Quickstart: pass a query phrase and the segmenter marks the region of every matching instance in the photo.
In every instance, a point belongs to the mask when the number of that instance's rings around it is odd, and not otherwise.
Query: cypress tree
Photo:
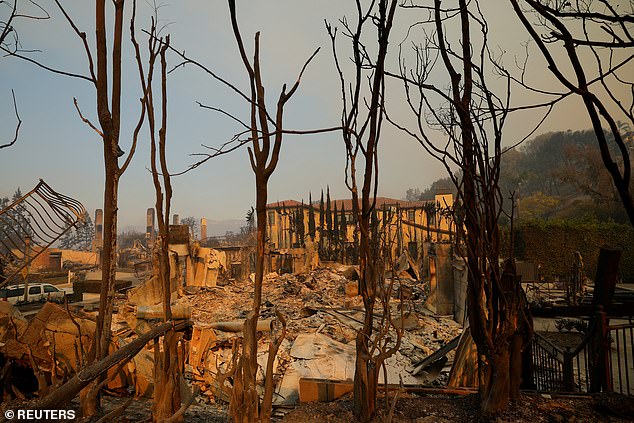
[[[342,200],[340,215],[341,216],[339,221],[340,225],[340,231],[339,229],[340,238],[343,245],[347,240],[347,225],[346,214],[345,205],[343,201]]]
[[[327,246],[329,253],[331,248],[332,240],[332,236],[333,230],[332,223],[332,213],[330,197],[329,190],[329,186],[327,186],[326,214],[326,217],[325,215],[327,230],[326,228],[327,238]]]
[[[280,244],[279,248],[287,248],[286,240],[287,236],[285,227],[288,214],[286,210],[286,204],[284,201],[282,204],[280,224],[279,223],[278,230]],[[289,230],[289,235],[293,235],[291,233],[292,230],[289,225],[288,232]]]
[[[347,231],[347,225],[345,208],[345,204],[342,200],[340,215],[341,216],[339,220],[340,226],[339,234],[341,246],[340,254],[342,263],[345,263],[346,259],[346,253]]]
[[[309,234],[311,238],[311,241],[315,242],[315,219],[314,208],[312,202],[312,195],[309,191],[309,200],[308,221],[308,226]]]
[[[319,245],[319,256],[323,256],[324,243],[325,231],[325,225],[324,221],[325,217],[324,204],[324,196],[323,189],[321,190],[320,209],[320,216],[319,220],[320,220],[319,228],[320,232]]]
[[[326,210],[326,220],[327,230],[329,234],[329,236],[332,232],[332,222],[333,224],[332,217],[332,212],[331,201],[329,191],[329,187],[327,187],[327,191]]]
[[[297,207],[295,220],[296,222],[296,227],[297,233],[298,243],[300,247],[304,245],[305,228],[304,219],[304,204],[302,199],[301,207],[299,206]]]
[[[335,199],[333,210],[333,245],[332,249],[333,257],[337,257],[340,247],[339,228],[337,207],[337,203]]]

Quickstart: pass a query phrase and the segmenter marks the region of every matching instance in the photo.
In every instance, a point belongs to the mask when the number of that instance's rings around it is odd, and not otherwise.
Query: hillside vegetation
[[[500,188],[505,201],[505,210],[510,211],[510,195],[513,191],[517,198],[515,216],[521,220],[534,219],[576,220],[620,223],[628,224],[627,216],[607,171],[602,162],[593,130],[551,132],[535,137],[519,147],[504,151],[501,168]],[[408,200],[431,199],[437,191],[447,191],[456,192],[449,178],[445,177],[432,182],[426,189],[414,188],[407,189],[406,196]],[[630,150],[634,149],[634,138],[631,132],[628,137]]]

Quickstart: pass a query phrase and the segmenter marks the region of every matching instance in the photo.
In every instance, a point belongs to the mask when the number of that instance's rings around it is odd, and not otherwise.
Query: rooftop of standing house
[[[411,209],[422,208],[427,204],[436,200],[410,201],[402,200],[386,197],[376,197],[376,202],[375,207],[378,209],[390,206],[397,206],[403,209]],[[310,204],[305,203],[294,200],[284,200],[267,204],[267,209],[278,209],[302,207],[308,207]],[[352,210],[352,199],[338,199],[336,200],[331,200],[331,206],[340,210],[343,208],[346,210]],[[315,209],[319,209],[319,201],[315,201],[311,204]]]

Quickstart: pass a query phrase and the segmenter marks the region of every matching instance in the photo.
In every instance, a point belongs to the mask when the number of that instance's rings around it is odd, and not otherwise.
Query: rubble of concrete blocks
[[[209,287],[216,286],[220,272],[227,270],[227,262],[225,252],[210,248],[198,248],[193,267],[193,278],[186,284],[189,286],[194,286]]]

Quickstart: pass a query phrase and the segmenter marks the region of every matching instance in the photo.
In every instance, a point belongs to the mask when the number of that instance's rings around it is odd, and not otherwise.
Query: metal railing
[[[580,345],[573,350],[560,348],[538,333],[535,333],[531,345],[532,351],[534,383],[538,391],[589,392],[589,381],[588,344],[589,336],[584,337]]]
[[[634,343],[634,323],[612,325],[607,327],[610,344],[610,373],[612,377],[612,388],[614,392],[618,392],[627,395],[634,395],[634,353],[633,349]]]
[[[535,333],[531,345],[533,383],[538,391],[557,392],[592,392],[603,391],[616,392],[626,395],[634,395],[634,323],[609,325],[604,313],[598,313],[597,317],[590,326],[588,332],[574,349],[559,347],[539,333]]]
[[[12,282],[14,277],[68,231],[84,219],[85,207],[78,201],[55,191],[41,179],[36,187],[0,211],[0,258],[7,266],[9,271],[0,278],[0,286]]]

